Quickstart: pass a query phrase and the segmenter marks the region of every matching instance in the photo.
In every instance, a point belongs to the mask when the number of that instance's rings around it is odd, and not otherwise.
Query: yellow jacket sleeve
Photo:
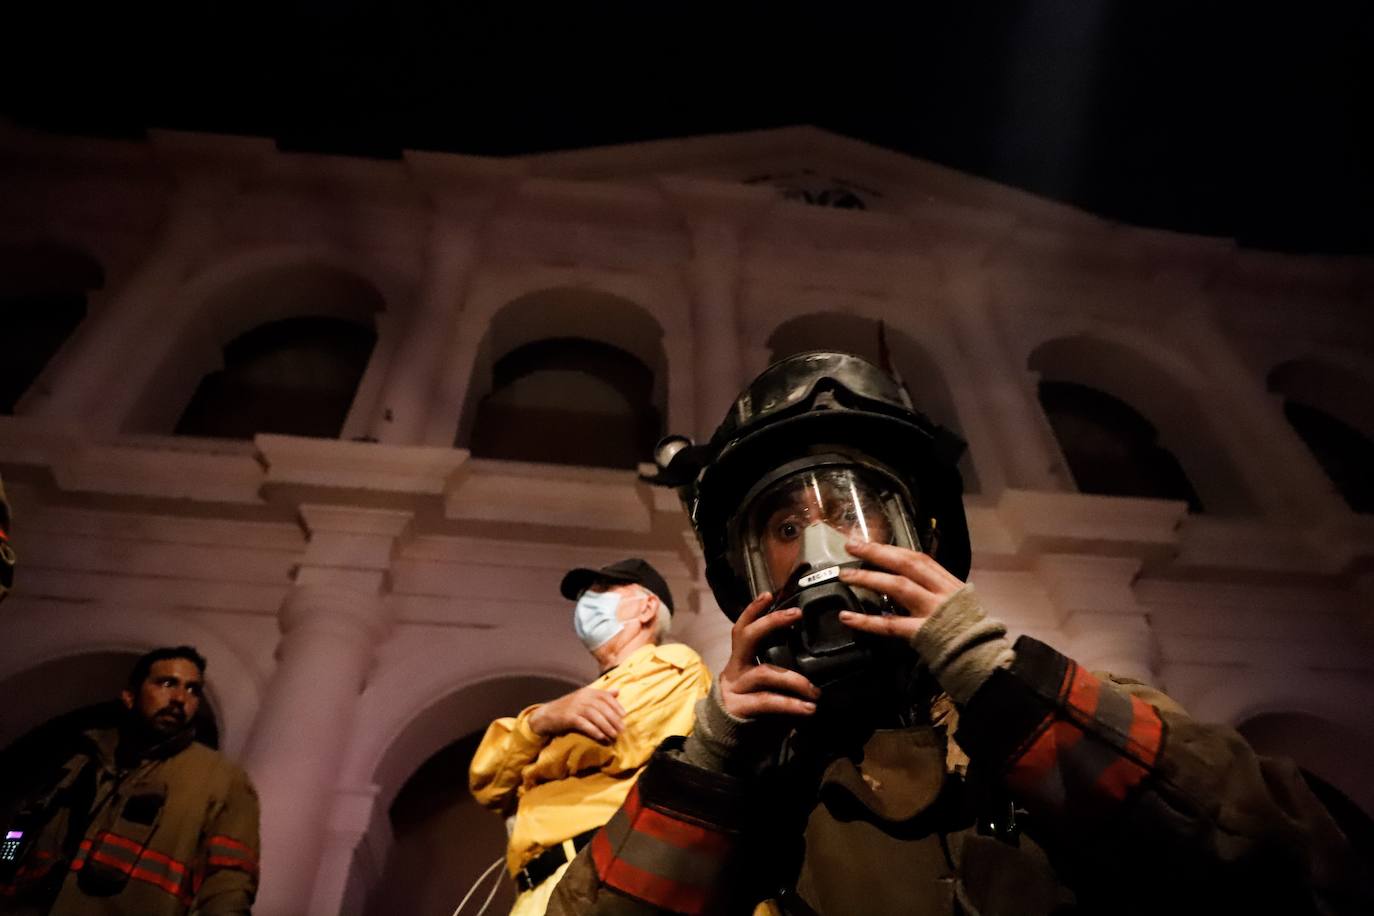
[[[546,738],[536,734],[529,726],[529,718],[540,704],[525,708],[518,716],[498,719],[490,725],[473,757],[469,771],[469,788],[477,802],[485,807],[506,814],[515,806],[524,768],[534,761],[547,742]]]

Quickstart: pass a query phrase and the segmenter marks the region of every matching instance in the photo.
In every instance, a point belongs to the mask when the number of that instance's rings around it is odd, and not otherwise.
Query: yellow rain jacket
[[[515,821],[507,852],[507,865],[512,876],[539,853],[583,832],[604,825],[624,801],[636,777],[665,737],[689,734],[694,720],[694,705],[710,691],[710,675],[698,654],[684,644],[644,646],[589,685],[593,688],[618,691],[617,699],[626,711],[625,727],[614,743],[606,746],[576,732],[548,738],[533,733],[528,720],[539,705],[528,707],[518,715],[492,722],[472,759],[468,784],[478,803],[504,814],[515,806]]]

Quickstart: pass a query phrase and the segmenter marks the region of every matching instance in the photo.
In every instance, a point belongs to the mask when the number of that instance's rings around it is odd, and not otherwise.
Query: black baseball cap
[[[674,609],[673,598],[665,581],[653,566],[641,558],[629,558],[598,569],[578,568],[569,571],[564,577],[560,586],[560,592],[567,600],[576,600],[584,590],[598,580],[608,580],[620,583],[630,583],[642,585],[658,596],[671,613]]]

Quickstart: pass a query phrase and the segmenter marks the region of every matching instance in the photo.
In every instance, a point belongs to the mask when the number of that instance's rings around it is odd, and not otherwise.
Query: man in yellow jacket
[[[122,698],[128,714],[119,728],[85,732],[73,754],[6,823],[6,843],[0,851],[0,912],[51,916],[244,916],[250,912],[258,881],[258,803],[253,787],[242,770],[211,748],[193,742],[193,722],[201,700],[205,660],[190,646],[153,649],[136,663]]]
[[[572,569],[562,581],[560,594],[575,602],[574,629],[603,672],[590,685],[491,724],[471,763],[469,786],[478,803],[506,815],[514,813],[506,864],[520,891],[511,916],[541,916],[551,892],[574,855],[623,803],[634,781],[662,740],[691,731],[694,704],[710,691],[710,675],[700,657],[686,645],[661,643],[669,630],[674,601],[664,580],[648,562],[633,557],[598,569]]]

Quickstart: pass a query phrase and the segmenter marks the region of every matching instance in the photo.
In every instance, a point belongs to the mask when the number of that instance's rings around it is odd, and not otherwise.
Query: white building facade
[[[1286,402],[1305,404],[1374,439],[1374,262],[1253,252],[1231,242],[1125,227],[1013,190],[807,127],[495,161],[429,152],[380,161],[279,151],[266,139],[155,132],[143,141],[62,139],[9,127],[0,132],[0,299],[88,272],[84,314],[0,420],[0,468],[15,511],[16,591],[0,610],[0,748],[55,716],[118,690],[94,674],[155,645],[191,642],[209,657],[208,684],[222,749],[249,769],[263,803],[263,915],[363,913],[392,855],[391,803],[427,759],[490,721],[593,677],[556,587],[564,570],[639,554],[658,566],[678,597],[677,633],[719,670],[729,642],[676,496],[639,483],[635,470],[474,456],[482,407],[499,395],[502,359],[546,340],[588,340],[629,356],[653,376],[640,396],[663,430],[707,437],[743,384],[776,356],[814,347],[873,348],[880,322],[917,404],[964,435],[975,581],[992,613],[1089,665],[1160,684],[1197,717],[1238,726],[1260,749],[1285,753],[1374,813],[1374,515],[1353,510],[1284,413]],[[267,434],[235,439],[174,434],[203,378],[223,368],[227,345],[266,324],[308,316],[366,325],[376,337],[336,437]],[[1177,500],[1081,493],[1037,392],[1044,381],[1087,386],[1132,406],[1177,460],[1206,511]],[[549,382],[522,402],[560,406]]]

